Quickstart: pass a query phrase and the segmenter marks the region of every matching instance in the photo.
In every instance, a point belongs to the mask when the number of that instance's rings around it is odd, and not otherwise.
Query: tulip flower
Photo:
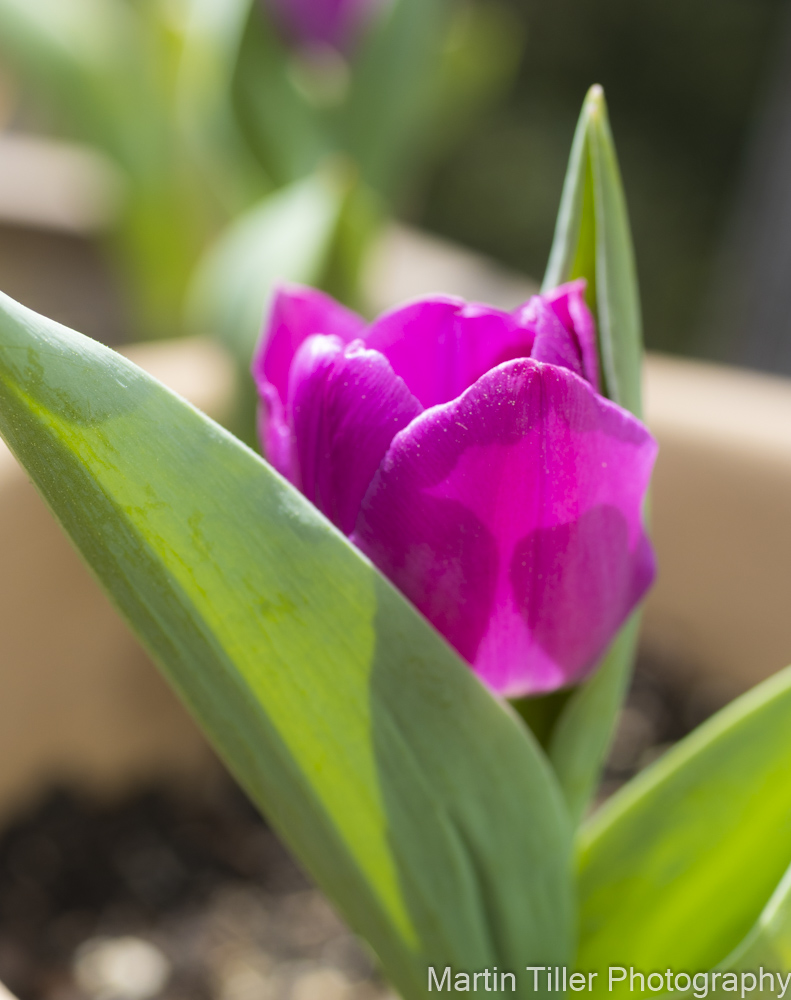
[[[365,23],[379,4],[379,0],[265,0],[265,5],[288,39],[302,47],[328,46],[342,52],[347,51]]]
[[[641,510],[656,452],[655,442],[641,421],[600,394],[595,324],[584,300],[583,280],[534,297],[512,313],[442,295],[417,301],[382,316],[371,325],[317,290],[285,286],[278,291],[252,369],[261,397],[260,432],[265,457],[346,534],[437,628],[493,691],[510,697],[545,692],[578,682],[590,672],[654,578],[654,558],[642,524]]]

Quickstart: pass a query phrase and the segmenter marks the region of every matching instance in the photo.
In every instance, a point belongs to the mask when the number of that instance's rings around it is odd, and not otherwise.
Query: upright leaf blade
[[[579,967],[604,970],[611,964],[648,970],[659,968],[703,970],[716,966],[744,939],[791,862],[791,742],[788,737],[791,720],[791,667],[758,687],[716,715],[613,797],[582,832],[580,873],[581,935]]]
[[[271,17],[265,16],[266,5],[258,3],[252,5],[232,74],[231,103],[229,107],[248,143],[271,180],[278,186],[294,182],[312,173],[324,159],[336,151],[327,119],[328,109],[321,106],[323,100],[334,101],[329,96],[333,85],[326,79],[311,81],[311,55],[297,51],[285,43]],[[334,85],[343,91],[344,72],[341,68],[340,79]]]
[[[543,287],[546,291],[565,281],[584,276],[588,282],[589,302],[596,315],[606,395],[638,416],[642,413],[641,392],[642,328],[636,268],[626,203],[602,88],[594,85],[587,94],[575,134],[554,237]]]
[[[574,136],[549,260],[542,288],[545,292],[568,280],[583,277],[587,280],[587,301],[596,318],[605,394],[641,417],[641,383],[642,337],[638,287],[625,199],[601,86],[592,86],[586,96]],[[639,616],[635,615],[616,638],[598,670],[569,699],[554,728],[549,750],[574,819],[581,818],[598,781],[619,710],[628,686],[637,644]]]
[[[639,612],[633,615],[616,638],[602,662],[590,679],[572,694],[553,729],[549,749],[549,755],[564,793],[573,820],[580,821],[595,791],[602,762],[605,758],[611,741],[615,720],[627,690],[630,672],[637,644],[640,617]]]
[[[424,997],[427,967],[518,969],[523,963],[566,964],[572,956],[574,919],[570,873],[571,829],[555,779],[542,753],[507,708],[493,699],[435,631],[330,524],[263,461],[203,416],[120,356],[1,297],[0,302],[0,430],[102,583],[162,666],[249,792],[359,933],[369,940],[404,998]]]
[[[557,217],[554,236],[541,291],[545,293],[574,277],[586,277],[588,284],[587,292],[589,304],[595,313],[595,227],[590,179],[589,136],[591,118],[594,103],[591,90],[584,101],[575,131]]]
[[[589,145],[595,214],[596,242],[596,262],[595,281],[600,345],[605,381],[609,397],[638,416],[642,415],[641,371],[643,349],[641,313],[635,260],[626,204],[617,158],[609,124],[603,92],[594,93],[589,133]]]

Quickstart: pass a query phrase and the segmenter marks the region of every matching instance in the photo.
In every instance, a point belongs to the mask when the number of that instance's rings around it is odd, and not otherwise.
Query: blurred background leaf
[[[719,282],[719,248],[738,198],[745,157],[777,72],[788,64],[782,37],[788,37],[784,0],[657,0],[508,0],[508,7],[526,31],[526,45],[517,78],[505,103],[489,109],[465,140],[437,166],[412,216],[435,232],[478,249],[527,274],[541,276],[549,250],[567,157],[582,97],[592,82],[602,83],[607,94],[633,226],[648,347],[674,351],[716,353],[717,331],[704,343],[701,338]],[[762,148],[757,157],[768,170],[768,153]],[[784,140],[775,130],[776,152]]]
[[[386,166],[399,179],[397,209],[403,218],[490,255],[524,274],[541,275],[549,248],[565,163],[582,95],[594,80],[606,86],[633,221],[648,346],[704,353],[786,371],[784,293],[786,212],[784,142],[791,99],[783,69],[789,29],[783,0],[649,0],[636,6],[624,0],[445,0],[449,24],[434,66],[426,70],[438,89],[419,106],[411,97],[404,103],[403,135],[420,144]],[[339,126],[340,105],[319,107],[304,98],[310,79],[293,59],[279,84],[290,88],[289,138],[282,148],[292,166],[263,167],[275,120],[265,130],[257,73],[265,80],[274,70],[259,60],[265,23],[254,19],[250,1],[107,0],[75,48],[72,29],[52,29],[97,7],[98,0],[64,0],[49,18],[47,0],[2,0],[0,50],[24,86],[19,99],[5,87],[6,116],[16,128],[84,138],[113,132],[107,113],[111,93],[82,100],[90,84],[73,67],[78,53],[118,34],[113,22],[124,21],[125,52],[116,64],[132,68],[138,82],[112,101],[134,105],[126,114],[109,117],[133,123],[131,135],[149,134],[148,142],[132,141],[124,155],[131,164],[141,155],[166,161],[169,180],[156,189],[141,184],[140,220],[122,236],[129,307],[131,279],[151,286],[131,325],[141,334],[179,330],[175,300],[184,295],[190,266],[228,220],[301,170],[324,148],[309,130]],[[183,135],[162,127],[162,114],[172,123],[175,114]],[[370,149],[380,175],[388,154]],[[425,167],[404,173],[412,156]]]

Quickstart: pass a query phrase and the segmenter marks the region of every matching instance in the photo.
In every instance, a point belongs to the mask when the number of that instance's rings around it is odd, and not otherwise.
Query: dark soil
[[[313,888],[229,777],[208,802],[193,796],[180,800],[173,790],[150,790],[113,805],[98,804],[65,791],[54,791],[35,810],[8,827],[0,839],[0,979],[23,1000],[76,1000],[80,998],[193,1000],[375,1000],[387,994],[376,978],[369,957]],[[152,945],[138,962],[140,941]],[[154,963],[154,979],[139,970]],[[133,972],[124,969],[124,954],[129,957]],[[158,966],[163,985],[156,984]]]
[[[298,868],[229,777],[209,796],[180,796],[171,789],[148,790],[115,804],[100,804],[63,790],[53,791],[34,811],[18,819],[0,837],[0,979],[23,1000],[379,1000],[387,995],[367,955]],[[643,658],[619,724],[601,792],[608,795],[717,707],[670,683],[663,672]]]

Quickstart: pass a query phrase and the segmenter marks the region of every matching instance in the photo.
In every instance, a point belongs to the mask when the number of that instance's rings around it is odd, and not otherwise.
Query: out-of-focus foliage
[[[787,780],[791,754],[787,736],[791,694],[791,672],[787,669],[754,688],[680,742],[666,756],[625,786],[581,829],[579,877],[580,897],[580,968],[604,970],[617,963],[641,969],[701,970],[715,967],[736,948],[729,964],[754,969],[742,962],[763,931],[763,940],[750,957],[782,960],[769,968],[783,968],[783,950],[788,948],[784,878],[791,855],[791,794]],[[605,993],[606,972],[599,977],[598,991]],[[627,995],[626,983],[615,992]]]
[[[332,171],[346,175],[343,209],[327,256],[317,247],[306,252],[324,263],[309,279],[351,302],[357,295],[357,270],[377,220],[409,192],[422,166],[460,135],[470,118],[504,89],[516,69],[520,47],[519,27],[501,5],[469,0],[395,0],[379,8],[351,52],[299,48],[268,20],[266,4],[249,0],[0,0],[0,55],[11,64],[62,135],[86,141],[109,155],[124,177],[126,198],[111,239],[124,272],[136,328],[142,336],[174,335],[181,328],[184,297],[197,263],[225,228],[284,187]]]
[[[0,5],[0,51],[39,100],[58,133],[90,143],[106,153],[119,168],[125,181],[125,198],[112,240],[124,274],[133,321],[140,331],[153,336],[171,335],[179,326],[182,293],[196,258],[196,251],[216,223],[210,192],[204,187],[174,126],[178,68],[182,42],[182,25],[177,4],[147,0],[1,0]]]
[[[417,218],[431,229],[479,249],[535,277],[542,273],[551,239],[565,161],[580,101],[593,80],[606,87],[634,230],[648,345],[665,349],[688,351],[697,325],[752,123],[762,102],[766,77],[771,74],[776,40],[786,5],[779,0],[514,0],[506,3],[526,29],[526,42],[519,77],[508,101],[490,112],[436,170]]]

